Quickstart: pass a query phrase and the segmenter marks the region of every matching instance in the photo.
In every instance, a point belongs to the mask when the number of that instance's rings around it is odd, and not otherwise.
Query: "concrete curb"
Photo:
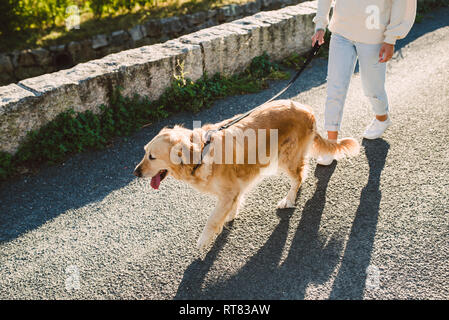
[[[109,54],[142,46],[164,42],[196,31],[255,14],[260,11],[276,10],[291,5],[298,4],[307,0],[255,0],[241,5],[233,4],[205,11],[159,19],[155,18],[148,19],[129,29],[118,30],[105,34],[98,34],[82,40],[40,48],[21,50],[15,50],[11,52],[0,53],[0,86],[16,83],[21,80],[72,67],[79,63],[101,58]]]
[[[316,1],[309,1],[275,11],[263,12],[238,20],[202,30],[161,44],[146,46],[109,55],[104,58],[77,65],[73,68],[24,80],[16,84],[0,87],[0,150],[14,154],[28,131],[38,129],[53,119],[62,112],[71,108],[78,112],[89,110],[99,113],[99,106],[107,103],[115,88],[122,87],[124,96],[136,94],[147,96],[152,100],[157,99],[172,82],[178,60],[184,62],[184,70],[189,78],[197,81],[206,71],[210,76],[218,72],[232,74],[241,71],[248,66],[252,59],[265,51],[274,59],[281,59],[294,52],[302,53],[310,49],[310,39],[314,30],[313,18],[316,11]]]

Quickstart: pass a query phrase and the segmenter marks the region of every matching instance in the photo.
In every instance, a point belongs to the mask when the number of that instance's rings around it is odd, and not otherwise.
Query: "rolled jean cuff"
[[[384,115],[388,113],[389,109],[388,98],[383,88],[384,93],[380,95],[380,98],[375,95],[366,95],[372,107],[373,112],[377,115]]]
[[[340,130],[340,126],[338,125],[331,125],[325,124],[324,127],[325,131],[335,131],[339,132]]]
[[[387,115],[389,114],[389,110],[387,109],[386,111],[380,112],[376,111],[374,112],[376,116],[380,116]]]
[[[379,116],[389,114],[389,106],[387,105],[383,108],[373,108],[373,110],[374,114]]]

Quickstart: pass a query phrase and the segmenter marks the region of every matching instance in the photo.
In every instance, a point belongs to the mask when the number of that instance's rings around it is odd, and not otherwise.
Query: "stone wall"
[[[0,85],[4,85],[40,75],[72,67],[79,63],[104,57],[109,54],[145,45],[163,42],[193,32],[251,15],[261,11],[278,9],[290,5],[300,3],[306,0],[257,0],[241,5],[230,5],[207,11],[161,19],[150,19],[128,30],[118,30],[109,34],[98,34],[89,39],[82,40],[56,46],[4,53],[0,53]]]
[[[126,96],[137,94],[148,97],[153,100],[157,99],[172,82],[178,60],[184,63],[185,73],[193,80],[198,80],[206,71],[210,76],[217,72],[228,74],[239,72],[249,65],[252,59],[266,51],[273,59],[281,59],[294,52],[303,53],[310,49],[310,39],[314,31],[314,25],[312,21],[316,11],[316,1],[308,1],[295,6],[290,6],[279,10],[263,12],[231,22],[212,27],[162,43],[128,50],[109,55],[101,59],[79,64],[72,68],[24,80],[18,83],[0,87],[0,151],[5,151],[13,154],[28,131],[40,128],[53,119],[60,113],[70,108],[78,112],[88,110],[99,112],[99,105],[107,103],[114,89],[120,86]]]

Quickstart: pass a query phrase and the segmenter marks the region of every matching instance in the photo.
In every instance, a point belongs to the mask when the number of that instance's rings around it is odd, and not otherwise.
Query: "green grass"
[[[418,4],[417,11],[420,14],[424,14],[441,7],[449,6],[449,0],[418,0]]]
[[[157,101],[151,101],[147,98],[136,95],[132,97],[121,96],[119,87],[112,96],[108,105],[102,105],[100,114],[95,114],[90,111],[79,113],[69,110],[60,114],[53,120],[38,130],[29,132],[19,147],[17,153],[13,156],[4,152],[0,152],[0,180],[4,180],[24,171],[35,171],[43,164],[52,164],[61,162],[70,155],[88,150],[106,148],[115,137],[130,135],[141,127],[168,117],[173,114],[185,111],[195,113],[205,108],[209,108],[215,100],[231,95],[256,92],[268,87],[268,80],[285,79],[289,78],[289,74],[281,70],[278,64],[271,62],[267,54],[253,59],[249,67],[241,74],[230,76],[216,74],[211,77],[205,75],[197,81],[193,81],[185,77],[181,65],[171,85]]]
[[[1,0],[16,3],[14,9],[4,7],[6,3],[0,4],[0,9],[3,21],[0,21],[0,52],[8,52],[16,50],[57,45],[87,39],[95,35],[131,28],[149,18],[163,18],[212,9],[230,4],[243,4],[254,0],[89,0]],[[80,12],[80,29],[66,30],[65,19],[71,14],[66,12],[66,8],[73,4],[78,5]],[[101,9],[94,10],[94,2],[105,1]],[[6,14],[8,10],[13,11],[10,15]],[[129,2],[130,6],[125,5]]]
[[[2,15],[0,22],[0,52],[8,52],[18,49],[25,49],[63,44],[86,39],[96,34],[109,33],[118,30],[129,29],[149,18],[161,18],[207,10],[230,4],[243,4],[254,0],[1,0],[0,5],[0,11]],[[441,6],[449,6],[449,0],[418,0],[418,12],[416,22],[420,23],[425,14]],[[66,7],[73,4],[79,7],[81,20],[80,29],[65,30],[65,19],[70,15],[66,11]]]
[[[418,0],[418,4],[417,13],[415,21],[417,23],[421,23],[423,20],[425,15],[434,10],[441,7],[445,7],[449,6],[449,0]]]

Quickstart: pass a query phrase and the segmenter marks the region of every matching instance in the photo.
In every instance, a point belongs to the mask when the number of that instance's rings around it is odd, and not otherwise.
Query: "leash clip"
[[[212,137],[212,135],[219,131],[216,129],[212,129],[214,130],[209,130],[206,132],[204,146],[201,155],[201,164],[203,159],[207,156],[209,152],[210,144]]]
[[[206,132],[205,139],[205,145],[206,143],[209,144],[211,140],[212,134],[218,132],[218,130],[216,129],[212,129],[214,130],[209,130]]]
[[[200,162],[196,164],[192,171],[192,175],[194,175],[197,169],[202,165],[203,161],[203,159],[207,156],[209,152],[211,139],[213,134],[219,131],[216,129],[212,129],[214,130],[209,130],[206,132],[204,146],[203,145],[203,150],[201,151],[201,155]]]

